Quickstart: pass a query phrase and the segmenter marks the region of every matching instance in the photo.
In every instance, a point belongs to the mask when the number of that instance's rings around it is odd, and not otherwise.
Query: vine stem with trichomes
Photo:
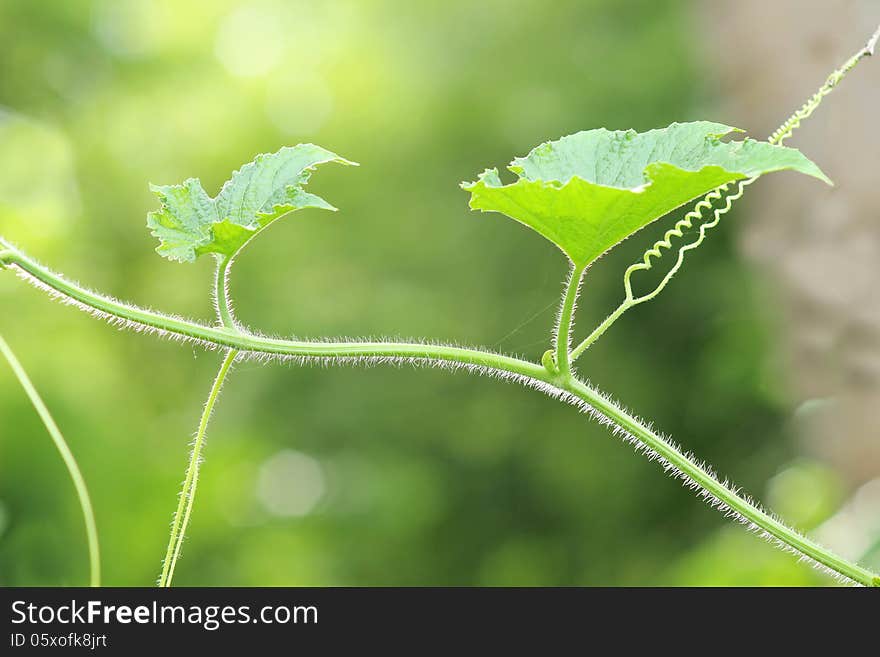
[[[40,418],[60,454],[75,488],[85,525],[89,555],[90,587],[100,587],[101,575],[100,550],[94,512],[86,484],[73,454],[47,407],[18,359],[4,338],[0,335],[0,350]]]
[[[239,350],[241,358],[296,360],[306,362],[347,363],[380,362],[425,364],[431,366],[459,368],[518,381],[576,406],[615,431],[695,488],[711,503],[787,549],[841,577],[866,586],[880,586],[880,576],[840,557],[790,528],[713,475],[706,466],[625,410],[606,395],[573,375],[565,378],[535,362],[479,349],[428,343],[287,340],[265,337],[240,328],[234,331],[221,327],[213,327],[129,305],[88,290],[45,268],[17,249],[0,250],[0,264],[11,268],[26,280],[61,300],[125,328],[153,332],[162,336],[200,343],[205,346]]]
[[[158,587],[170,587],[185,538],[194,505],[202,459],[202,452],[208,425],[218,398],[228,374],[239,352],[235,349],[229,349],[221,364],[204,407],[192,446],[184,480],[173,519],[167,549],[158,583]],[[225,257],[218,260],[213,292],[218,320],[222,326],[230,330],[237,330],[228,291],[229,278],[233,257]]]
[[[201,455],[208,424],[226,377],[238,353],[231,348],[224,359],[213,384],[204,408],[193,444],[183,486],[179,497],[178,506],[172,522],[172,528],[160,578],[158,583],[159,587],[171,587],[174,573],[191,515],[195,499],[202,456]]]

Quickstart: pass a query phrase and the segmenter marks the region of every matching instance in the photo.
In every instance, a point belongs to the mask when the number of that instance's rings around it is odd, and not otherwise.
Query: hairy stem
[[[42,421],[63,460],[74,485],[81,509],[86,531],[88,547],[90,576],[89,581],[92,587],[100,587],[101,575],[100,550],[94,513],[87,487],[76,460],[61,432],[42,399],[35,388],[23,367],[5,340],[0,335],[0,350]]]
[[[770,143],[781,144],[798,128],[803,120],[807,118],[818,108],[825,96],[831,93],[836,86],[851,72],[862,59],[873,55],[880,35],[880,25],[863,47],[846,61],[840,68],[831,73],[822,86],[802,107],[785,121],[769,138]]]
[[[584,272],[584,267],[573,264],[563,297],[555,338],[556,366],[561,377],[566,380],[571,374],[571,366],[569,358],[570,339],[573,322],[573,318],[581,280]]]
[[[62,300],[118,325],[138,330],[151,330],[166,337],[195,341],[207,346],[234,348],[251,356],[263,354],[280,357],[381,359],[394,358],[437,361],[502,369],[525,376],[547,371],[543,367],[515,358],[480,350],[453,346],[385,341],[330,343],[313,341],[284,340],[210,326],[122,303],[107,296],[88,290],[41,265],[17,249],[0,252],[0,264],[5,264],[30,283]]]
[[[598,326],[571,352],[570,359],[572,363],[597,340],[628,310],[634,305],[634,299],[627,298]]]
[[[721,510],[733,513],[734,517],[746,523],[750,523],[761,532],[777,540],[781,545],[806,556],[830,570],[866,586],[880,586],[880,576],[837,555],[807,538],[767,513],[720,481],[703,466],[668,440],[646,427],[638,420],[609,400],[596,396],[596,391],[580,381],[573,380],[565,386],[567,391],[576,396],[636,439],[659,457],[664,465],[669,464],[682,479],[699,487],[702,493],[710,495],[708,501],[720,503]]]
[[[235,349],[229,349],[213,384],[204,408],[193,444],[184,482],[174,517],[161,575],[158,583],[158,587],[170,587],[193,508],[205,437],[209,421],[227,375],[238,353]]]
[[[202,459],[202,451],[208,424],[217,400],[228,373],[239,352],[229,348],[216,376],[201,416],[188,463],[185,477],[172,525],[162,571],[159,580],[159,587],[171,587],[173,577],[194,505]],[[218,260],[214,291],[213,290],[218,320],[224,328],[237,331],[237,326],[232,313],[232,305],[229,297],[228,286],[232,257],[228,256]]]
[[[236,325],[228,292],[229,275],[233,259],[229,256],[218,258],[218,262],[215,281],[214,295],[217,315],[221,325],[229,329],[235,329]]]
[[[88,291],[39,265],[19,251],[15,250],[0,254],[0,262],[10,265],[32,283],[94,314],[137,328],[153,328],[163,336],[197,340],[208,345],[238,350],[243,356],[264,355],[343,362],[355,360],[409,360],[431,365],[451,364],[512,378],[564,399],[594,413],[600,421],[606,421],[653,455],[657,455],[680,476],[749,525],[805,558],[859,584],[880,586],[880,576],[842,558],[791,529],[721,482],[693,457],[683,452],[668,440],[654,432],[601,392],[572,376],[564,382],[540,364],[509,356],[476,349],[441,345],[393,342],[320,342],[272,339],[244,331],[236,333],[133,307]]]
[[[706,231],[716,226],[723,215],[729,211],[733,202],[743,195],[745,187],[753,183],[755,178],[739,181],[734,191],[730,191],[730,183],[711,192],[705,197],[671,229],[645,253],[642,260],[630,266],[624,274],[625,298],[615,310],[584,340],[571,352],[570,359],[572,363],[606,332],[614,322],[630,309],[659,295],[681,267],[686,253],[700,246],[706,237]],[[812,96],[777,129],[767,140],[770,144],[781,145],[808,118],[812,115],[822,102],[856,66],[862,59],[873,55],[880,35],[880,25],[864,46],[829,76],[817,92]],[[672,237],[683,238],[685,229],[691,229],[693,221],[701,219],[703,210],[711,209],[713,201],[724,200],[725,206],[714,211],[714,219],[700,226],[698,239],[679,250],[676,262],[652,292],[635,298],[629,278],[637,271],[645,271],[652,268],[652,259],[662,258],[661,249],[672,249]]]

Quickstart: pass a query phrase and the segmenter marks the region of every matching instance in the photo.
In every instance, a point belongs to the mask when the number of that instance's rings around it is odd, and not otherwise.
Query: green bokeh
[[[177,265],[158,257],[144,222],[156,202],[146,183],[168,184],[197,175],[212,196],[231,171],[256,154],[299,142],[315,142],[363,165],[318,170],[309,188],[341,209],[336,215],[308,209],[280,222],[239,260],[232,290],[243,322],[278,335],[425,336],[539,357],[545,348],[567,264],[555,248],[509,220],[470,212],[458,184],[551,138],[594,126],[643,129],[705,117],[691,5],[673,0],[414,2],[371,0],[320,2],[123,0],[48,2],[6,0],[0,4],[0,231],[34,256],[92,288],[150,307],[210,321],[211,264]],[[224,392],[209,437],[194,518],[175,580],[180,585],[571,585],[823,583],[827,580],[734,527],[624,444],[572,409],[521,388],[459,374],[406,368],[327,369],[243,364],[236,368]],[[218,354],[114,330],[4,275],[0,277],[0,329],[28,369],[76,453],[95,502],[108,585],[146,585],[156,578],[197,417],[220,359]],[[762,302],[763,289],[733,253],[731,233],[721,229],[684,269],[661,300],[633,311],[581,361],[581,372],[756,494],[794,455],[773,357],[773,319]],[[0,370],[0,585],[83,584],[86,579],[85,537],[72,487],[38,420],[7,370]],[[620,300],[622,269],[664,228],[654,226],[596,264],[585,282],[580,336]],[[830,514],[836,499],[815,503]]]

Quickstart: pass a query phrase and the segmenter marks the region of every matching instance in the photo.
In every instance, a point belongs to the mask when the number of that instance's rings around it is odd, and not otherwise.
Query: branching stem
[[[208,345],[238,350],[243,356],[260,355],[324,359],[329,362],[347,362],[353,360],[409,360],[431,365],[453,364],[510,377],[593,411],[599,419],[608,422],[668,464],[685,479],[747,523],[808,560],[820,564],[842,577],[867,586],[880,586],[880,576],[842,558],[791,529],[721,482],[695,459],[652,430],[598,390],[572,376],[562,382],[541,364],[484,350],[442,345],[394,342],[333,342],[284,340],[263,337],[244,330],[237,333],[130,306],[89,291],[42,267],[17,249],[0,256],[0,260],[22,272],[28,280],[78,306],[115,321],[129,323],[136,328],[152,328],[164,336],[196,340]]]
[[[244,330],[236,324],[226,290],[232,258],[219,260],[215,283],[215,296],[220,326],[213,327],[125,304],[86,289],[43,267],[0,237],[0,268],[11,267],[32,284],[65,301],[125,327],[151,330],[163,336],[197,341],[206,346],[226,348],[226,354],[209,395],[199,425],[178,506],[160,579],[159,586],[170,586],[193,505],[203,444],[210,416],[235,358],[259,355],[316,359],[345,363],[353,360],[392,361],[413,361],[432,366],[453,365],[513,378],[589,411],[598,421],[607,422],[697,490],[708,500],[769,539],[842,577],[866,586],[880,586],[880,576],[837,555],[790,528],[713,475],[705,466],[641,422],[599,391],[571,374],[571,363],[591,345],[628,309],[654,297],[661,291],[681,265],[684,253],[702,243],[706,228],[716,224],[721,215],[716,210],[715,221],[701,225],[699,240],[681,248],[676,264],[653,292],[635,298],[628,280],[633,271],[651,268],[649,256],[629,269],[625,277],[626,297],[619,307],[570,353],[569,344],[578,291],[584,269],[574,266],[563,298],[555,341],[555,353],[548,351],[540,363],[478,349],[444,345],[396,342],[304,341],[267,338]],[[84,483],[67,446],[20,367],[0,337],[0,348],[9,360],[61,451],[78,491],[89,531],[93,584],[97,582],[97,540]],[[786,139],[861,59],[872,54],[880,36],[879,28],[867,45],[830,76],[817,93],[770,137],[769,142],[779,144]],[[668,248],[669,233],[663,242],[653,248],[659,254],[659,245]],[[741,181],[737,187],[739,195],[750,181]],[[727,186],[715,191],[717,200],[727,191]],[[728,195],[726,212],[736,195]]]

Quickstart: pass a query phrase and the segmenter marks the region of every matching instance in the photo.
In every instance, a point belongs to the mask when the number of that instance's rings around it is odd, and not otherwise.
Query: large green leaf
[[[334,162],[350,165],[356,164],[314,144],[301,144],[293,147],[285,147],[275,153],[258,155],[255,160],[236,171],[214,200],[206,193],[198,179],[188,179],[179,185],[151,186],[161,199],[162,207],[148,215],[147,225],[160,242],[157,252],[173,261],[191,262],[201,255],[208,253],[231,257],[258,233],[272,222],[289,212],[304,208],[336,209],[322,198],[304,191],[312,170],[321,163]]]
[[[647,132],[595,130],[583,131],[536,147],[526,157],[514,159],[508,169],[519,177],[511,184],[503,184],[496,169],[488,169],[474,182],[462,183],[463,188],[471,193],[470,208],[500,212],[530,227],[554,243],[578,266],[585,267],[633,233],[676,208],[726,183],[788,168],[830,182],[818,167],[797,150],[748,139],[741,141],[721,141],[722,137],[738,129],[711,122],[673,123],[668,127]]]

